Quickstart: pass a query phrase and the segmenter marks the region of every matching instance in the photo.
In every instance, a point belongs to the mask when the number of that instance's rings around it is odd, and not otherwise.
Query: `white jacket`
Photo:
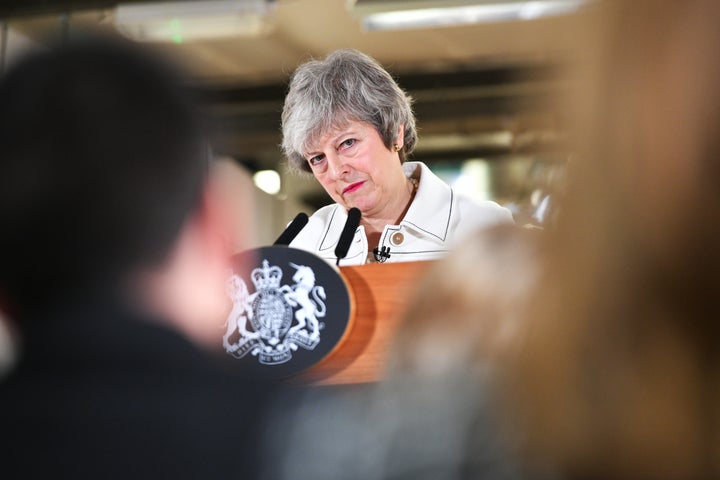
[[[510,210],[490,201],[480,202],[456,193],[424,164],[420,162],[405,162],[402,167],[407,177],[417,177],[419,168],[419,184],[414,200],[399,225],[386,225],[380,239],[379,247],[390,247],[390,257],[386,262],[396,262],[439,259],[467,235],[477,229],[501,223],[514,222]],[[320,208],[310,217],[308,223],[288,246],[312,252],[333,264],[337,263],[334,251],[348,216],[346,209],[337,203]],[[358,265],[372,261],[373,255],[368,255],[368,243],[364,227],[358,226],[347,255],[340,261],[339,266]]]

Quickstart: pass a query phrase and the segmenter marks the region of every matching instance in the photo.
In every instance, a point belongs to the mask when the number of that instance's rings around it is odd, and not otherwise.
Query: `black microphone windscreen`
[[[348,217],[344,226],[334,253],[337,258],[341,259],[346,256],[352,242],[356,230],[360,222],[361,217],[361,213],[359,209],[353,206],[348,212]]]
[[[289,245],[292,241],[300,232],[308,222],[308,215],[300,211],[273,244],[275,246],[284,246]]]

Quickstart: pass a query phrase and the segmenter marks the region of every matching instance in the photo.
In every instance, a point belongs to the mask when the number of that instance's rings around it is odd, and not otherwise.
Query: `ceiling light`
[[[362,24],[365,30],[413,29],[442,27],[515,20],[529,20],[546,16],[572,13],[581,7],[588,0],[542,0],[534,1],[502,0],[482,1],[456,0],[391,0],[387,1],[375,0],[355,0],[352,4],[353,11],[362,18]]]
[[[268,20],[269,14],[274,5],[274,0],[205,0],[201,1],[187,1],[119,4],[115,10],[115,26],[123,34],[136,41],[149,41],[182,43],[187,41],[235,36],[256,36],[267,32],[270,27]]]

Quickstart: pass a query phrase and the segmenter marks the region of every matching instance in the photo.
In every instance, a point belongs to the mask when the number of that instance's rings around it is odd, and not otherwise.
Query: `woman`
[[[410,99],[387,72],[373,58],[354,50],[339,50],[318,61],[310,61],[299,67],[293,75],[282,114],[283,150],[291,166],[300,171],[311,172],[336,203],[318,210],[289,246],[310,251],[329,261],[335,262],[335,249],[351,208],[360,209],[361,220],[343,264],[354,265],[377,261],[393,262],[436,259],[445,253],[465,235],[479,228],[513,220],[510,211],[491,201],[479,203],[454,191],[420,162],[404,162],[413,150],[418,139]]]

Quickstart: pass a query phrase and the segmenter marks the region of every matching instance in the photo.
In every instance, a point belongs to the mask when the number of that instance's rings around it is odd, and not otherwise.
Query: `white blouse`
[[[478,229],[501,223],[513,223],[513,217],[509,210],[492,201],[478,201],[457,193],[422,162],[405,162],[402,167],[407,177],[419,179],[417,192],[405,216],[398,225],[386,225],[381,235],[378,248],[389,248],[390,257],[385,261],[396,262],[439,259],[469,234]],[[338,203],[319,208],[309,219],[308,223],[288,246],[309,251],[335,265],[337,259],[334,252],[347,218],[347,211]],[[368,242],[364,227],[358,226],[346,257],[340,261],[339,266],[358,265],[374,261],[374,256],[368,249]]]

